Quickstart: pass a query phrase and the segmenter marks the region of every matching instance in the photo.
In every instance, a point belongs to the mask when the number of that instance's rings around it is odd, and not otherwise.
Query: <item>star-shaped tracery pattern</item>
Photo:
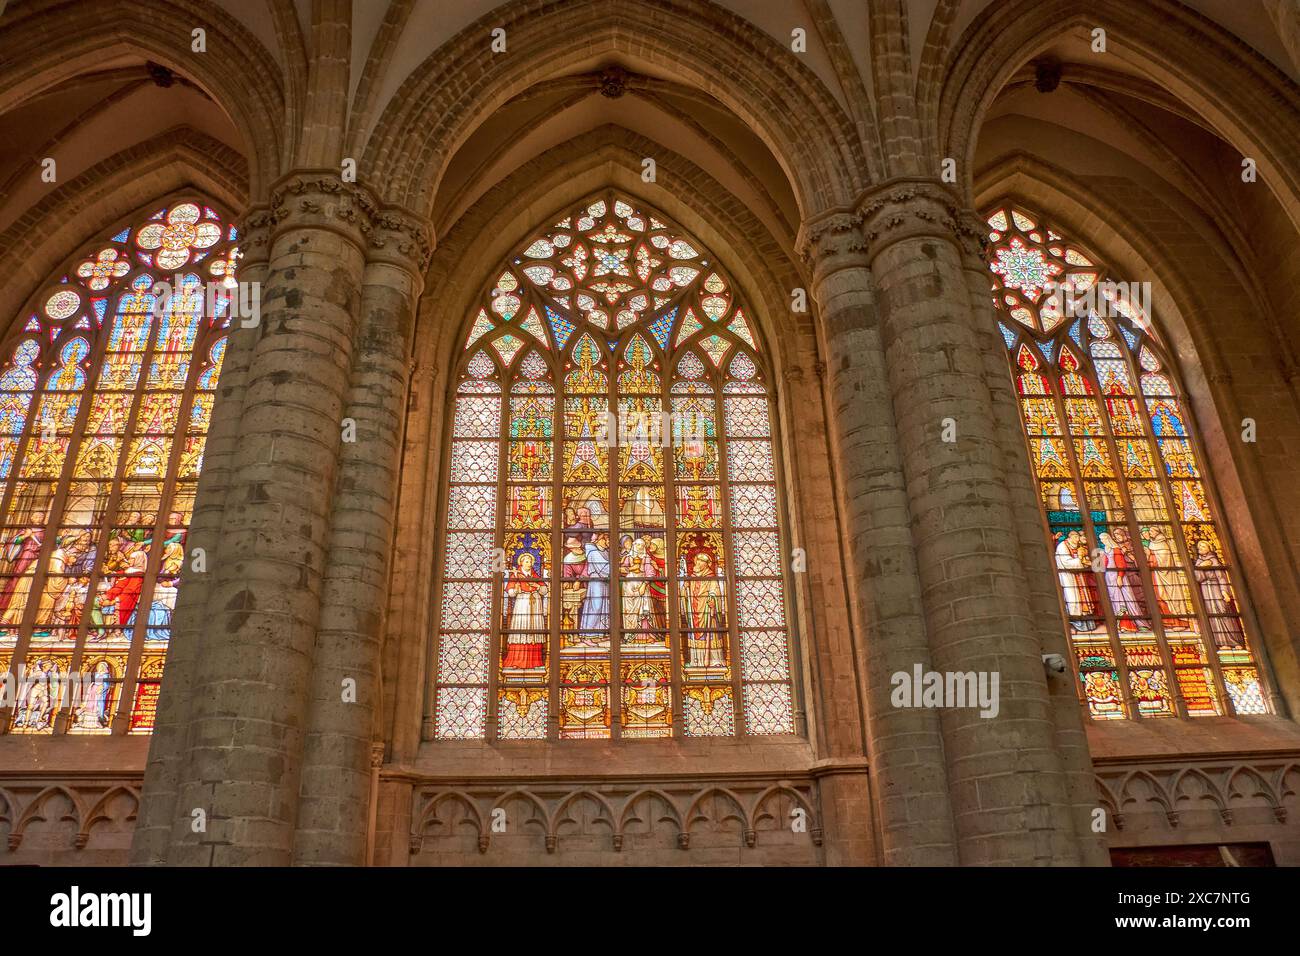
[[[1005,207],[988,217],[993,253],[989,266],[994,278],[993,286],[995,302],[1018,322],[1035,331],[1051,331],[1067,318],[1062,308],[1063,295],[1043,294],[1058,290],[1078,297],[1098,283],[1099,273],[1091,259],[1052,230],[1040,226],[1035,219],[1017,209]]]

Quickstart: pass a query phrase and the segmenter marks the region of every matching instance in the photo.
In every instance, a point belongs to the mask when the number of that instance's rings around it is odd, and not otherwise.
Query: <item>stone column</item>
[[[252,356],[217,555],[209,562],[211,592],[201,654],[190,682],[191,708],[186,759],[174,813],[169,863],[183,865],[290,864],[314,654],[345,405],[349,388],[365,252],[364,233],[375,203],[357,186],[341,182],[335,170],[301,170],[284,177],[272,190],[272,239],[267,283],[262,295],[262,333]],[[195,833],[196,810],[202,810],[207,827]]]
[[[880,862],[897,865],[951,865],[957,862],[939,718],[936,711],[892,706],[891,675],[901,671],[910,674],[917,662],[929,669],[929,655],[910,528],[911,521],[898,448],[899,439],[888,388],[877,315],[858,217],[835,214],[805,225],[800,239],[813,263],[813,295],[817,303],[824,350],[831,436],[846,536],[850,604],[865,660],[861,679],[867,712],[868,756],[881,842]]]
[[[1079,696],[1077,665],[1069,644],[1054,568],[1054,556],[1047,546],[1046,527],[1027,453],[1025,436],[1003,341],[997,327],[999,316],[992,303],[990,274],[983,252],[989,228],[980,216],[970,213],[960,233],[962,258],[977,340],[985,339],[986,378],[998,441],[1002,451],[1002,473],[1015,519],[1030,602],[1042,654],[1059,654],[1068,662],[1065,674],[1046,673],[1055,724],[1055,748],[1063,775],[1083,865],[1109,866],[1106,840],[1092,831],[1092,811],[1101,804],[1085,731],[1085,716]]]
[[[417,218],[388,209],[374,221],[361,293],[361,318],[345,415],[355,430],[355,440],[343,442],[332,511],[330,544],[324,579],[294,853],[294,863],[314,865],[363,865],[365,860],[371,792],[371,753],[381,709],[380,653],[392,547],[416,306],[431,250],[431,230]],[[344,699],[344,682],[354,681],[352,699]]]
[[[970,672],[999,678],[998,715],[982,718],[979,706],[941,708],[943,739],[960,862],[965,865],[1079,863],[1056,746],[1054,707],[1048,690],[1025,572],[1014,504],[1005,485],[1000,432],[986,381],[991,336],[975,336],[958,235],[959,213],[940,183],[919,181],[891,183],[869,195],[861,205],[871,270],[877,288],[880,334],[901,450],[924,613],[934,668],[944,675]],[[955,441],[944,441],[944,431],[955,429]]]
[[[160,694],[130,858],[135,865],[165,862],[188,724],[194,663],[201,650],[207,618],[211,576],[208,560],[216,556],[252,353],[260,332],[260,324],[247,326],[238,318],[231,323],[216,399],[212,411],[193,513],[186,539],[186,555],[165,666],[166,679]],[[265,286],[269,257],[270,219],[268,207],[260,206],[248,210],[240,220],[240,258],[238,282]],[[205,559],[203,572],[193,571],[193,554],[201,548]]]

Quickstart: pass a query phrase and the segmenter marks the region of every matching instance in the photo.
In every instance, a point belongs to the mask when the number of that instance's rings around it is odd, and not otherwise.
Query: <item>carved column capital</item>
[[[838,208],[812,217],[801,226],[796,247],[800,255],[812,272],[812,296],[824,310],[829,302],[847,289],[858,289],[869,298],[867,271],[868,265],[866,241],[862,233],[862,218],[857,213]]]
[[[251,266],[264,264],[269,261],[271,231],[273,225],[270,206],[264,203],[248,206],[238,221],[238,247],[240,254],[241,268],[247,269]]]
[[[433,227],[428,220],[401,207],[387,205],[379,209],[363,230],[367,240],[367,260],[373,262],[384,262],[407,270],[418,278],[422,278],[432,257],[435,244]]]
[[[982,256],[987,231],[977,216],[963,205],[952,191],[937,181],[925,179],[891,181],[876,187],[863,195],[858,204],[869,259],[874,260],[885,249],[896,242],[912,238],[929,237],[946,240],[957,246],[964,253]]]
[[[861,231],[862,217],[853,211],[841,209],[835,209],[813,216],[803,223],[796,240],[796,249],[801,258],[813,265],[828,257],[850,255],[865,252],[866,244]]]
[[[368,190],[358,184],[344,181],[335,169],[296,170],[281,178],[271,188],[270,217],[273,236],[292,229],[321,228],[336,232],[364,249],[366,245],[366,235],[373,230],[374,217],[380,212],[380,204]]]

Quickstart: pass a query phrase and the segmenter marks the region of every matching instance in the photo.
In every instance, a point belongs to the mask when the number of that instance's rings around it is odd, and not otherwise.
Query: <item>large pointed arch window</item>
[[[445,739],[584,739],[793,734],[790,645],[767,363],[751,320],[722,269],[701,246],[663,218],[611,193],[582,204],[523,244],[498,271],[471,320],[456,369],[439,593],[434,700],[434,736]]]
[[[205,309],[207,288],[233,288],[237,233],[226,217],[200,199],[179,199],[122,225],[69,261],[67,269],[39,291],[0,346],[0,671],[14,674],[5,731],[28,734],[139,734],[151,731],[208,424],[225,345],[226,309],[219,295],[216,310]]]
[[[1034,470],[1084,700],[1093,719],[1268,713],[1268,705],[1235,566],[1193,422],[1168,357],[1141,299],[1110,280],[1100,260],[1057,232],[1036,213],[1005,205],[988,218],[994,291]]]

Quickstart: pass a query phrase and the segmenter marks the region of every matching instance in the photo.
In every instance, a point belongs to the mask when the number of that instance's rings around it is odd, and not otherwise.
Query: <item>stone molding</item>
[[[83,779],[65,774],[0,776],[0,826],[7,830],[7,838],[0,860],[23,849],[28,830],[37,825],[76,824],[71,840],[63,847],[40,846],[43,858],[54,855],[53,863],[77,864],[76,852],[92,847],[92,841],[104,823],[130,824],[126,831],[133,829],[140,803],[143,774],[95,775]],[[48,802],[63,797],[71,805],[56,816]],[[111,812],[114,800],[120,796],[125,802],[119,812]],[[64,858],[63,853],[74,853]]]
[[[568,780],[550,781],[433,782],[391,772],[383,775],[388,783],[410,784],[414,796],[409,831],[409,853],[417,855],[440,837],[433,831],[465,822],[473,828],[480,854],[492,850],[492,811],[504,802],[519,800],[535,809],[535,817],[524,824],[532,832],[542,832],[547,853],[562,853],[575,804],[586,800],[608,835],[607,851],[624,851],[638,810],[655,797],[668,807],[668,817],[658,822],[672,827],[676,849],[692,850],[692,827],[709,822],[735,826],[737,846],[746,850],[762,849],[765,833],[789,833],[785,818],[795,805],[808,813],[807,838],[816,849],[823,843],[816,779],[830,772],[862,773],[867,769],[856,764],[788,776],[621,782]],[[1261,829],[1291,832],[1300,809],[1300,751],[1246,758],[1232,757],[1191,760],[1128,760],[1098,763],[1095,770],[1099,802],[1114,823],[1113,835],[1124,834],[1126,843],[1159,833],[1170,835],[1207,827],[1251,828],[1250,839],[1258,838]],[[79,774],[0,775],[0,827],[8,833],[0,857],[17,862],[37,847],[26,839],[39,827],[65,825],[71,836],[62,847],[40,844],[41,862],[77,864],[80,851],[116,853],[118,848],[101,846],[105,826],[119,825],[125,832],[135,825],[142,784],[141,774]],[[780,796],[787,802],[774,813],[772,801]],[[721,804],[729,808],[725,816],[710,815]],[[460,816],[446,812],[452,804],[461,808]]]
[[[608,827],[608,849],[617,854],[625,849],[631,824],[643,822],[650,831],[665,823],[673,829],[675,846],[680,850],[692,849],[692,826],[706,822],[735,827],[738,844],[751,851],[758,846],[761,833],[793,833],[786,818],[797,808],[807,813],[806,830],[798,835],[819,849],[823,840],[815,782],[807,776],[793,778],[784,777],[680,781],[646,780],[623,783],[568,781],[526,781],[459,785],[413,782],[409,853],[418,856],[437,835],[429,831],[443,826],[449,834],[459,824],[469,824],[476,833],[479,853],[487,854],[492,844],[494,812],[508,802],[520,801],[532,809],[533,816],[515,827],[541,829],[547,854],[563,850],[565,824],[580,825],[574,814],[583,801],[594,813],[587,821]],[[657,799],[668,814],[650,818],[638,816],[638,811]],[[443,814],[442,807],[459,806],[461,815]]]
[[[1108,810],[1118,831],[1151,829],[1153,819],[1160,822],[1160,828],[1171,832],[1187,825],[1205,826],[1206,810],[1218,815],[1211,823],[1229,827],[1242,824],[1264,824],[1287,825],[1293,818],[1292,810],[1300,810],[1300,750],[1271,757],[1207,759],[1199,761],[1173,760],[1145,760],[1107,765],[1099,762],[1095,769],[1100,803]]]

